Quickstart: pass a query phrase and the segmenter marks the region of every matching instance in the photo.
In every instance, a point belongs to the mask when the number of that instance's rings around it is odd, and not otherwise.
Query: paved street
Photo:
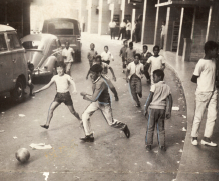
[[[73,64],[71,75],[74,79],[77,87],[78,95],[72,95],[75,109],[81,115],[89,103],[81,98],[80,92],[84,91],[91,94],[91,81],[85,79],[89,66],[87,58],[87,53],[91,42],[96,44],[95,50],[100,54],[103,50],[104,45],[109,45],[109,51],[114,55],[115,61],[110,63],[114,70],[117,80],[114,84],[119,94],[119,101],[115,103],[112,93],[111,94],[113,99],[112,104],[114,118],[128,124],[132,136],[128,140],[123,132],[108,126],[103,118],[102,114],[98,111],[91,117],[91,123],[95,139],[95,143],[83,143],[78,139],[83,136],[83,131],[79,128],[79,124],[76,118],[72,116],[67,107],[63,104],[56,109],[48,131],[39,126],[45,123],[47,117],[48,109],[55,96],[55,85],[31,98],[27,97],[23,103],[17,104],[12,103],[8,97],[0,99],[0,129],[5,131],[0,133],[0,180],[5,181],[9,181],[14,180],[19,181],[34,180],[38,181],[45,180],[44,172],[49,172],[48,181],[71,180],[88,180],[107,181],[115,180],[132,181],[151,180],[170,181],[176,178],[177,172],[179,166],[184,142],[185,134],[181,129],[187,127],[186,120],[182,115],[186,115],[186,110],[184,98],[180,83],[173,72],[167,68],[165,70],[165,82],[170,86],[174,101],[173,106],[179,107],[179,111],[172,111],[172,118],[165,121],[166,135],[166,142],[167,152],[161,152],[158,148],[156,137],[154,137],[154,144],[150,152],[146,152],[144,141],[147,121],[143,115],[143,107],[139,108],[134,107],[134,103],[129,92],[128,85],[124,79],[125,75],[122,72],[122,64],[119,52],[123,42],[116,40],[111,40],[105,36],[82,34],[82,62]],[[31,155],[29,161],[25,164],[20,164],[16,159],[14,154],[18,149],[23,147],[28,149]],[[43,143],[52,145],[52,149],[48,150],[33,150],[28,146],[32,143]],[[149,86],[144,78],[142,79],[143,91],[143,95],[141,99],[141,104],[144,105],[149,92]],[[43,86],[44,84],[35,84],[35,90]],[[22,118],[19,114],[25,115]]]

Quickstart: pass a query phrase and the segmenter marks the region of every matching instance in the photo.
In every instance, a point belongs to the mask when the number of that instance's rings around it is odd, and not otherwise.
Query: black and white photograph
[[[219,0],[0,0],[0,181],[219,181],[219,117],[218,113],[219,67]]]

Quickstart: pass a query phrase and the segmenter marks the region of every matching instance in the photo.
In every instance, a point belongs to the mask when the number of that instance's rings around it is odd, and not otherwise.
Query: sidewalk
[[[176,53],[170,52],[165,52],[161,50],[160,54],[164,56],[166,61],[166,66],[170,67],[175,73],[181,82],[184,91],[184,95],[186,100],[187,112],[187,132],[184,145],[183,152],[180,163],[179,170],[177,174],[176,181],[194,181],[207,180],[211,181],[215,180],[219,180],[219,151],[218,147],[210,147],[204,146],[200,144],[196,146],[191,145],[191,140],[190,135],[191,129],[194,113],[194,108],[195,94],[196,84],[192,83],[190,80],[192,76],[196,63],[197,62],[185,62],[181,61],[181,57],[177,57]],[[216,121],[216,123],[212,140],[218,144],[219,144],[219,139],[218,141],[219,133],[219,125]],[[200,132],[198,140],[199,142],[204,137],[204,133],[206,118],[206,114],[200,126]],[[141,49],[141,44],[133,44],[137,49]],[[148,45],[149,51],[152,51],[153,45]]]

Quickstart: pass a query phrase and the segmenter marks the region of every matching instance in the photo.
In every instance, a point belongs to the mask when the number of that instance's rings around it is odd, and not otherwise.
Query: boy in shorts
[[[127,40],[124,40],[123,43],[124,46],[120,49],[120,56],[122,59],[123,66],[122,64],[123,68],[122,66],[123,70],[122,73],[125,73],[126,65],[126,60],[125,55],[126,57],[127,44]]]
[[[50,82],[46,85],[40,89],[35,91],[34,93],[37,93],[49,88],[54,82],[56,85],[57,92],[54,100],[50,106],[46,124],[40,126],[48,130],[51,119],[52,119],[54,110],[62,103],[64,103],[69,109],[72,114],[80,121],[82,121],[81,120],[78,113],[75,111],[69,90],[69,86],[70,84],[72,85],[74,90],[73,91],[72,93],[75,94],[77,93],[75,83],[72,77],[67,74],[64,73],[65,69],[65,65],[63,62],[59,62],[57,66],[57,69],[58,75],[53,76]]]
[[[28,84],[27,84],[29,88],[30,86],[30,91],[29,96],[34,96],[34,94],[32,93],[34,86],[32,82],[33,77],[34,65],[33,64],[29,62],[28,65]]]
[[[97,54],[97,51],[94,50],[95,46],[92,42],[90,45],[90,51],[88,52],[87,59],[88,57],[90,68],[93,64],[93,60],[94,61]]]
[[[159,146],[162,151],[166,151],[165,142],[165,133],[164,120],[165,118],[169,119],[171,117],[172,103],[172,98],[169,86],[165,84],[164,80],[163,82],[164,77],[164,73],[162,70],[158,69],[153,71],[153,77],[154,83],[151,87],[149,95],[145,104],[145,116],[146,116],[148,112],[148,118],[146,134],[145,139],[146,148],[148,151],[151,150],[151,146],[153,143],[153,137],[154,129],[156,126],[157,132],[157,138]]]
[[[215,58],[217,58],[218,49],[218,45],[216,42],[212,41],[208,41],[205,45],[205,57],[199,60],[196,65],[191,80],[193,83],[197,83],[197,87],[195,93],[195,112],[192,126],[191,137],[192,137],[191,144],[195,146],[198,145],[197,137],[198,137],[199,130],[200,124],[203,118],[206,108],[208,109],[207,119],[204,136],[204,139],[201,140],[201,144],[211,146],[217,146],[217,144],[211,141],[211,139],[213,132],[216,120],[217,120],[217,115],[218,111],[217,107],[218,97],[218,92],[215,85],[216,77],[216,62]]]

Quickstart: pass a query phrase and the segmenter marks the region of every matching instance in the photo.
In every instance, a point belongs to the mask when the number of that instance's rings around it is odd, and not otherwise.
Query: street
[[[44,172],[50,172],[47,181],[72,180],[95,180],[99,181],[124,180],[136,181],[151,180],[170,181],[175,179],[180,162],[186,132],[182,131],[182,127],[187,128],[186,119],[182,116],[186,115],[186,107],[183,92],[180,84],[174,73],[167,67],[165,70],[165,76],[164,81],[170,86],[173,99],[173,107],[179,107],[179,111],[172,111],[172,115],[171,119],[165,121],[166,152],[162,152],[158,147],[156,136],[156,130],[154,136],[154,143],[150,152],[146,151],[144,142],[146,129],[147,121],[143,114],[144,105],[149,93],[150,87],[146,82],[145,76],[142,80],[143,94],[141,100],[141,108],[136,108],[130,94],[128,85],[125,80],[125,75],[122,71],[122,62],[119,56],[119,51],[122,46],[122,41],[116,40],[112,40],[108,37],[82,33],[82,61],[78,63],[74,63],[72,67],[71,74],[76,84],[78,95],[71,95],[75,110],[81,115],[89,103],[80,96],[80,92],[84,91],[91,94],[92,92],[90,79],[86,80],[86,75],[89,69],[89,64],[87,58],[87,52],[89,51],[90,43],[94,43],[96,51],[101,54],[105,45],[109,45],[109,50],[114,56],[115,61],[110,64],[114,70],[117,80],[113,83],[118,91],[119,101],[115,101],[111,91],[112,103],[113,117],[118,120],[127,124],[132,134],[128,140],[122,131],[109,127],[99,111],[95,112],[91,118],[91,123],[95,139],[94,143],[82,143],[79,138],[84,136],[83,130],[79,128],[79,123],[75,117],[71,114],[66,106],[62,103],[55,111],[50,126],[48,130],[41,128],[40,125],[46,122],[49,107],[54,98],[56,92],[55,85],[46,90],[35,95],[35,97],[26,97],[25,101],[19,104],[12,103],[10,98],[6,96],[0,99],[0,129],[5,131],[0,133],[0,180],[4,181],[45,180]],[[24,164],[19,163],[15,157],[15,152],[20,148],[27,148],[30,153],[30,158],[28,162]],[[52,145],[52,149],[44,150],[33,150],[28,146],[32,143],[43,143]],[[35,85],[35,91],[46,84],[39,83]],[[29,87],[25,90],[29,93]]]

